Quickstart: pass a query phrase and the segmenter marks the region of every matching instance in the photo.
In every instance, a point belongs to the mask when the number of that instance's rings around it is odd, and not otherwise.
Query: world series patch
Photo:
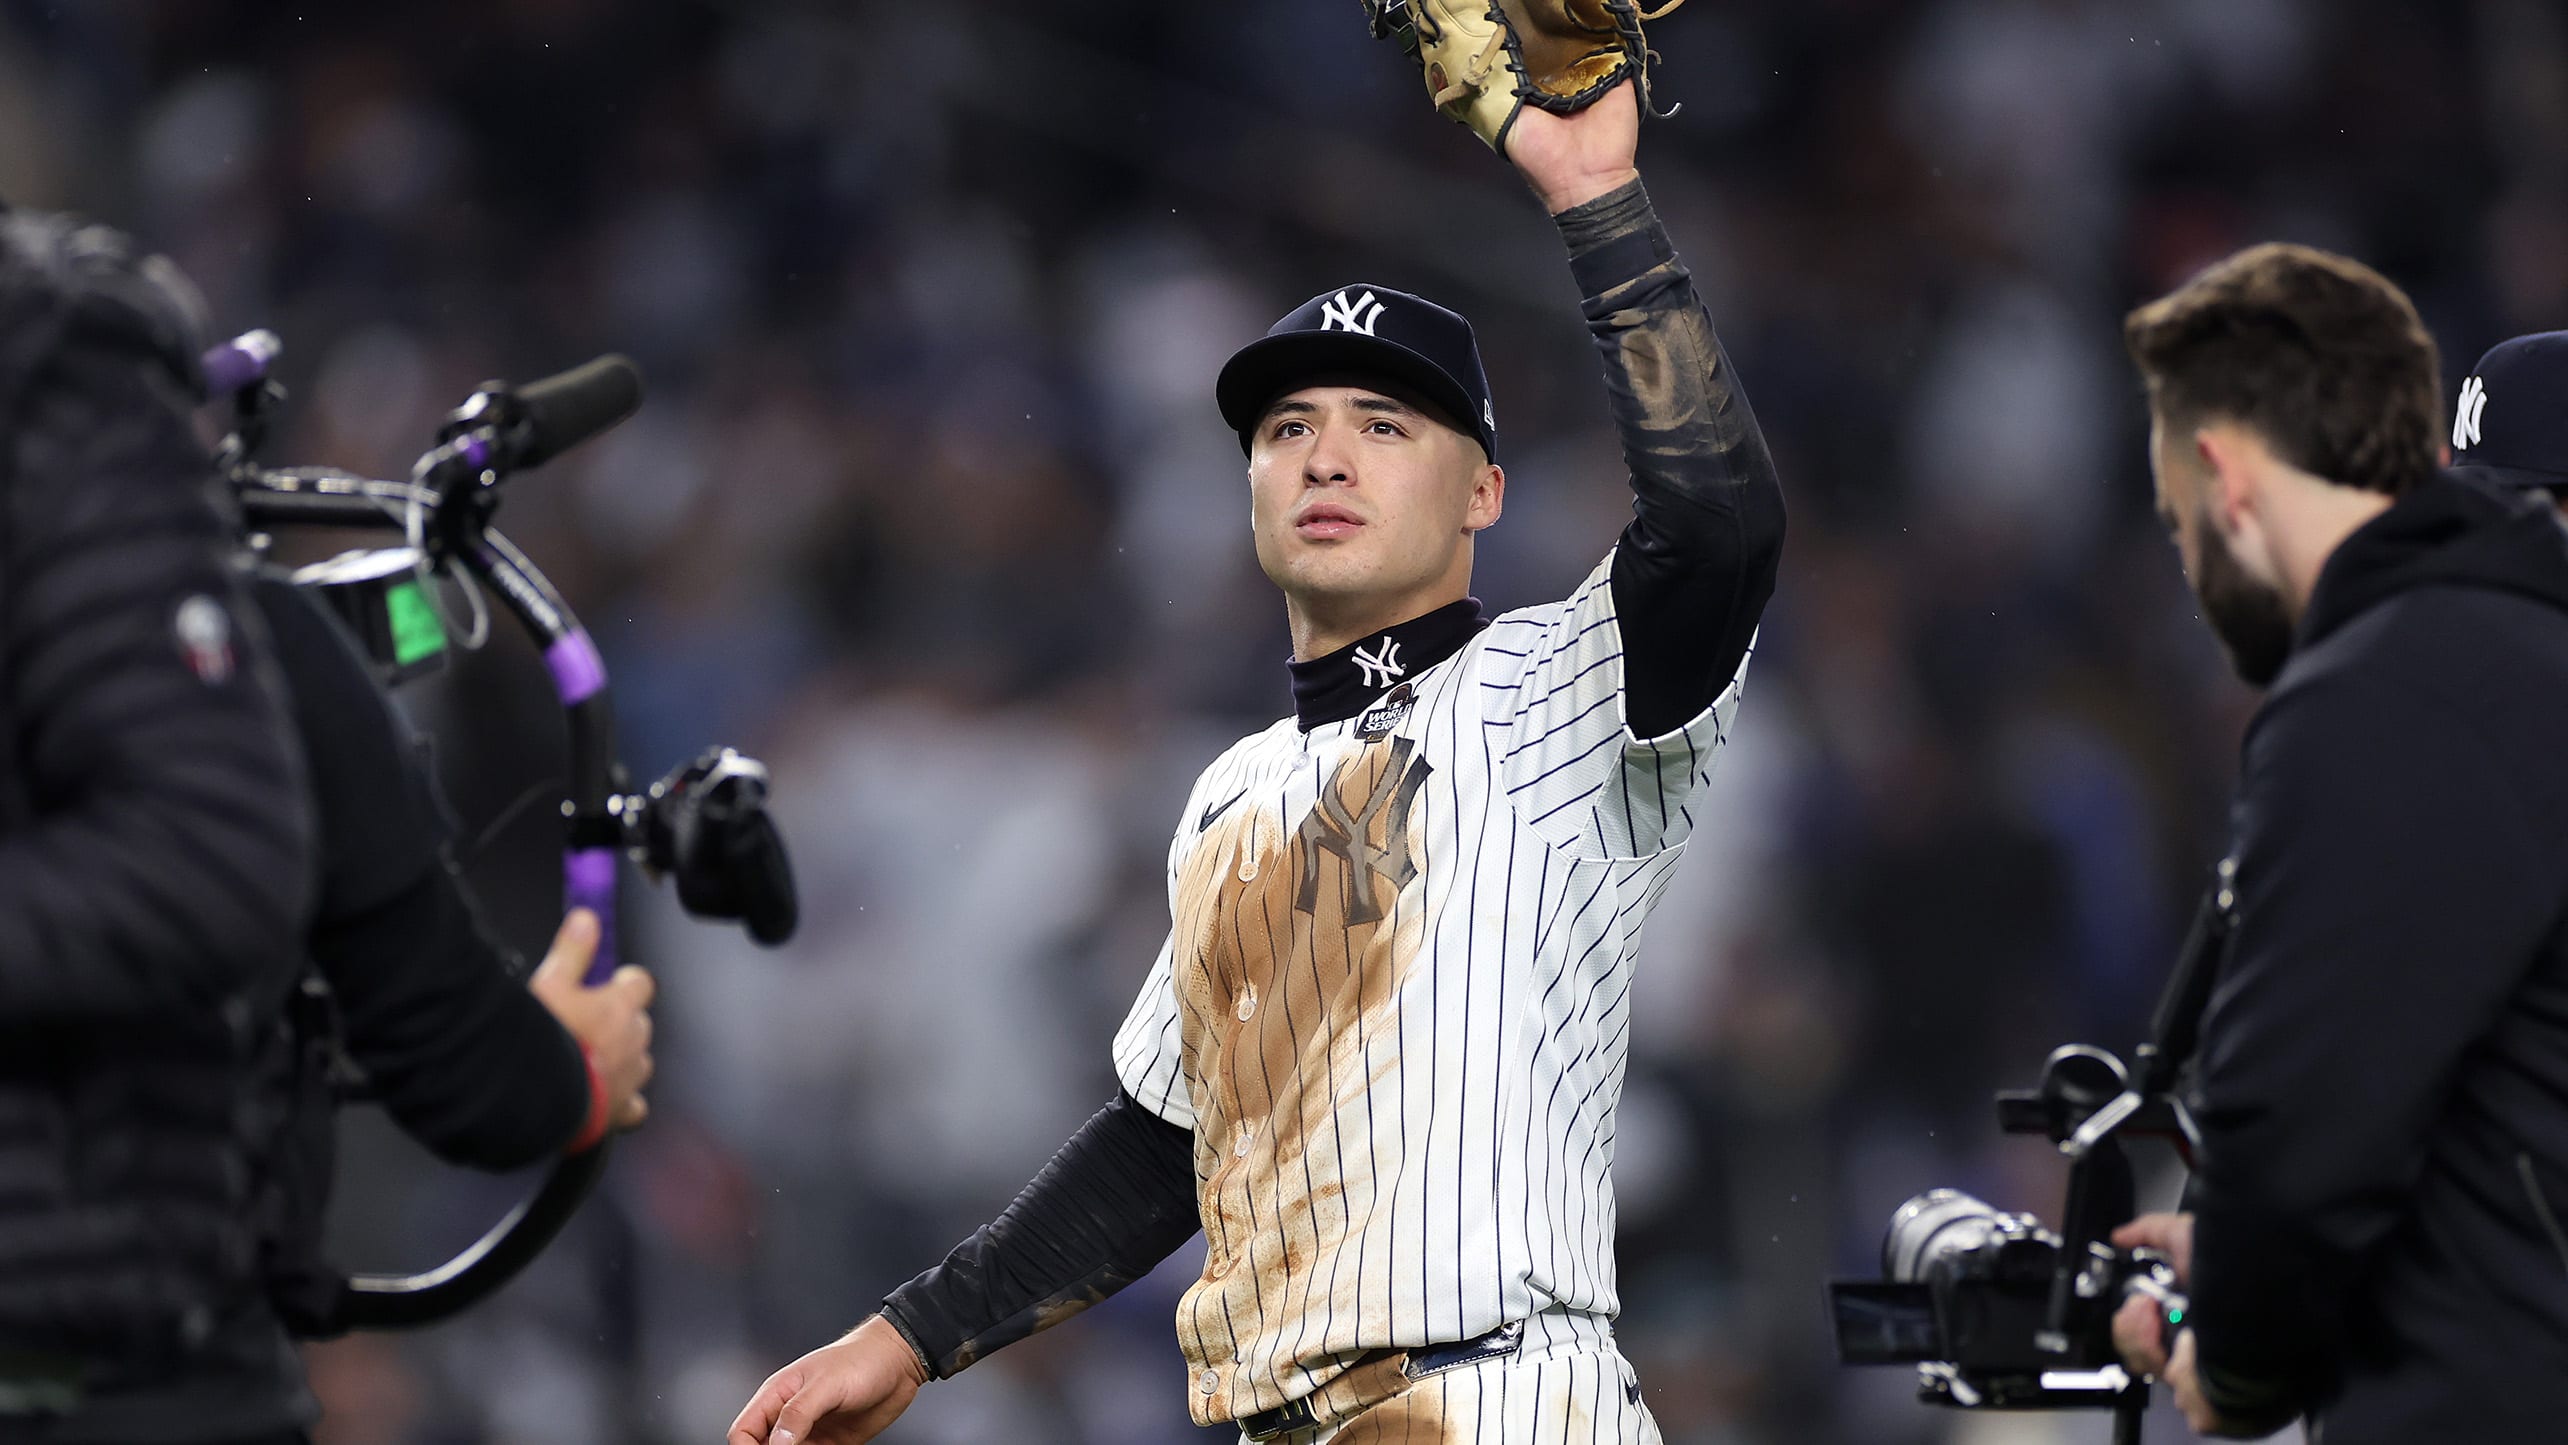
[[[1388,736],[1406,720],[1413,708],[1414,694],[1412,683],[1402,682],[1359,718],[1355,735],[1363,741],[1376,741]]]

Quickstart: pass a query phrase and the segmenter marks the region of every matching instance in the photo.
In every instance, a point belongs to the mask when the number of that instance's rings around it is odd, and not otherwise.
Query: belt
[[[1347,1373],[1370,1366],[1394,1365],[1402,1386],[1443,1372],[1515,1353],[1522,1337],[1523,1321],[1509,1323],[1465,1341],[1407,1350],[1382,1349],[1361,1357]],[[1262,1441],[1336,1421],[1323,1418],[1317,1397],[1328,1392],[1325,1388],[1279,1407],[1240,1418],[1236,1424],[1250,1441]],[[1365,1403],[1359,1410],[1381,1402],[1379,1398]],[[1398,1394],[1397,1388],[1381,1398]]]

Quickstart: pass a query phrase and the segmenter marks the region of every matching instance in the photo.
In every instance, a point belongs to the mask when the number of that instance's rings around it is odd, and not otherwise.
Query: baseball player
[[[2510,491],[2544,494],[2568,511],[2568,412],[2558,401],[2568,394],[2568,330],[2515,336],[2484,353],[2459,392],[2451,438],[2449,474]]]
[[[1503,148],[1559,223],[1606,379],[1637,505],[1620,541],[1566,600],[1486,619],[1468,592],[1475,534],[1499,522],[1506,489],[1496,416],[1469,324],[1449,310],[1378,284],[1337,287],[1296,310],[1227,363],[1216,399],[1247,450],[1255,550],[1288,608],[1295,714],[1236,744],[1205,770],[1179,818],[1168,866],[1173,929],[1113,1046],[1122,1087],[1005,1212],[845,1337],[772,1375],[733,1424],[731,1445],[868,1441],[924,1386],[1102,1300],[1204,1230],[1209,1257],[1176,1317],[1193,1418],[1282,1442],[1644,1442],[1660,1438],[1615,1342],[1612,1163],[1636,939],[1688,836],[1710,808],[1701,788],[1729,728],[1783,538],[1782,500],[1767,451],[1707,316],[1633,169],[1640,107],[1628,82],[1568,117],[1527,108],[1502,130]]]

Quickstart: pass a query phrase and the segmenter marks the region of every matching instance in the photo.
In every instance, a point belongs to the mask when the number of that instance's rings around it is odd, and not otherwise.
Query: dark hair
[[[2125,344],[2147,383],[2153,408],[2163,423],[2186,427],[2218,418],[2250,427],[2286,462],[2337,485],[2399,496],[2436,475],[2441,424],[2440,373],[2436,347],[2409,298],[2384,276],[2351,259],[2297,245],[2265,244],[2238,253],[2205,270],[2172,293],[2133,311],[2125,321]]]

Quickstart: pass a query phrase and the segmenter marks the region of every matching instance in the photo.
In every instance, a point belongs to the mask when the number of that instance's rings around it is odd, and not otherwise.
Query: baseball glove
[[[1643,112],[1658,115],[1649,98],[1649,51],[1641,26],[1674,10],[1684,0],[1669,0],[1645,12],[1635,0],[1362,0],[1374,37],[1396,39],[1423,70],[1434,104],[1503,154],[1505,137],[1526,103],[1565,115],[1585,108],[1626,79],[1636,77]]]

